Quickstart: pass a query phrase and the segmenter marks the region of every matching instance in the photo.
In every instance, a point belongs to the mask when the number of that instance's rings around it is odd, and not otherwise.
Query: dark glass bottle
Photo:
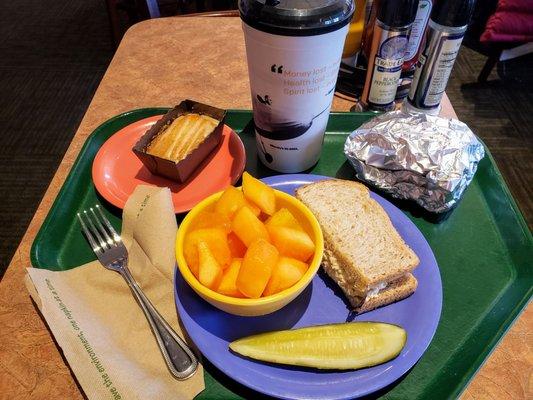
[[[394,102],[408,41],[410,29],[418,7],[418,0],[378,0],[374,4],[376,18],[371,35],[367,34],[365,46],[368,62],[365,84],[361,98],[361,105],[366,109],[380,111],[387,111],[394,108]]]

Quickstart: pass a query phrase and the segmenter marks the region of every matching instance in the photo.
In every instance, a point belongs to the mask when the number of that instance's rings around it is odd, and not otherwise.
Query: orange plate
[[[167,187],[171,189],[175,213],[188,211],[199,202],[210,195],[223,189],[235,183],[240,177],[244,170],[246,159],[244,146],[238,135],[228,126],[224,125],[221,145],[210,154],[202,163],[187,182],[181,184],[163,177],[153,175],[133,153],[132,148],[138,140],[161,116],[153,116],[136,122],[118,131],[105,142],[98,152],[94,160],[92,170],[92,178],[98,192],[108,201],[119,208],[123,208],[128,198],[139,184],[145,184],[162,187]]]

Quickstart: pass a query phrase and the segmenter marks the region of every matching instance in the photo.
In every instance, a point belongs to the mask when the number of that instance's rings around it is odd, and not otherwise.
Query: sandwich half
[[[308,184],[297,189],[296,195],[315,215],[322,229],[324,237],[324,255],[322,264],[325,271],[340,287],[356,312],[366,312],[405,298],[412,294],[417,289],[417,280],[411,273],[419,263],[418,257],[403,240],[394,227],[384,209],[371,197],[367,187],[357,182],[334,179]]]

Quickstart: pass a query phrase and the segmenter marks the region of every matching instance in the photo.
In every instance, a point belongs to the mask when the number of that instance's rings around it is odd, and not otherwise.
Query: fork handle
[[[131,274],[127,267],[123,267],[119,271],[126,281],[138,303],[143,311],[148,321],[164,359],[172,375],[179,380],[183,380],[188,378],[196,371],[198,364],[197,358],[187,345],[174,331],[158,312],[143,292]]]

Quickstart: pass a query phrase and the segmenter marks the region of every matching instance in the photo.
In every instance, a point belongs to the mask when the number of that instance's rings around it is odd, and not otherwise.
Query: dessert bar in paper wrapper
[[[436,213],[446,212],[454,207],[473,178],[479,161],[484,157],[484,147],[466,124],[457,120],[422,114],[409,114],[402,111],[394,111],[377,116],[360,127],[347,138],[344,149],[345,154],[355,169],[358,178],[400,199],[413,200],[428,211]]]

